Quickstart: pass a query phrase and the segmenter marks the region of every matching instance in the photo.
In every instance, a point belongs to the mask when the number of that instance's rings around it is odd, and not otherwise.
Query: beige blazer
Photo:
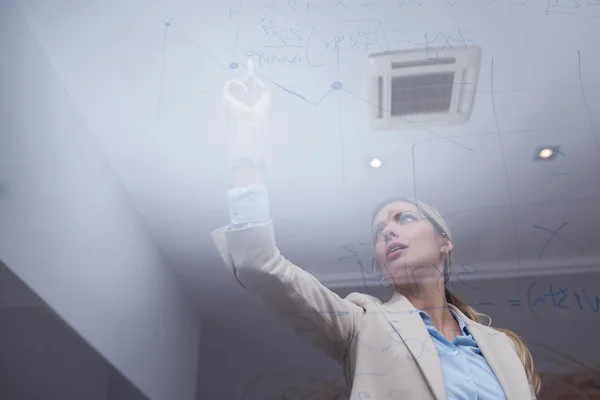
[[[313,276],[284,258],[276,246],[272,221],[252,227],[236,230],[223,227],[210,233],[227,267],[244,287],[259,296],[270,309],[282,317],[293,329],[341,364],[345,378],[351,390],[351,399],[391,400],[412,399],[424,400],[429,399],[446,400],[446,395],[440,358],[423,321],[407,298],[396,293],[389,302],[383,303],[375,297],[355,292],[343,299],[324,286]],[[508,400],[535,399],[535,394],[511,341],[504,333],[472,321],[456,308],[452,306],[464,321],[499,381]]]

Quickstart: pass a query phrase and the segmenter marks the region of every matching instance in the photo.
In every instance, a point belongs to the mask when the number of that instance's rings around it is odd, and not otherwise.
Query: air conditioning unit
[[[373,54],[369,56],[370,81],[368,90],[370,106],[371,127],[375,129],[384,129],[408,126],[421,123],[434,124],[459,124],[467,122],[471,114],[474,102],[481,61],[481,48],[476,46],[442,49],[404,50]]]

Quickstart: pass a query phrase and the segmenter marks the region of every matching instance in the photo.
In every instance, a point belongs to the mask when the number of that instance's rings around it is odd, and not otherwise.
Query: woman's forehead
[[[409,202],[397,200],[388,204],[379,211],[376,216],[374,220],[374,225],[378,222],[387,220],[390,215],[394,215],[403,212],[411,212],[418,213],[418,208],[413,204]]]

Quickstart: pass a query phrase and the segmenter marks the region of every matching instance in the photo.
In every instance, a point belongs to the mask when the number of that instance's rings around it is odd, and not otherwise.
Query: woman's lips
[[[407,248],[399,248],[401,249],[397,249],[389,253],[386,258],[386,261],[391,261],[396,259],[400,257]]]

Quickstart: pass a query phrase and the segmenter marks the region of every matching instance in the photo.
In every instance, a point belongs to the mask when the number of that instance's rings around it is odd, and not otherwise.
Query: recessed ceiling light
[[[541,150],[539,154],[540,157],[545,159],[548,158],[553,155],[553,150],[548,148]]]
[[[370,161],[370,166],[373,168],[377,168],[381,167],[382,163],[379,159],[376,158]]]
[[[543,161],[552,160],[556,158],[560,152],[560,146],[538,146],[534,153],[534,161],[538,161],[542,160]]]

